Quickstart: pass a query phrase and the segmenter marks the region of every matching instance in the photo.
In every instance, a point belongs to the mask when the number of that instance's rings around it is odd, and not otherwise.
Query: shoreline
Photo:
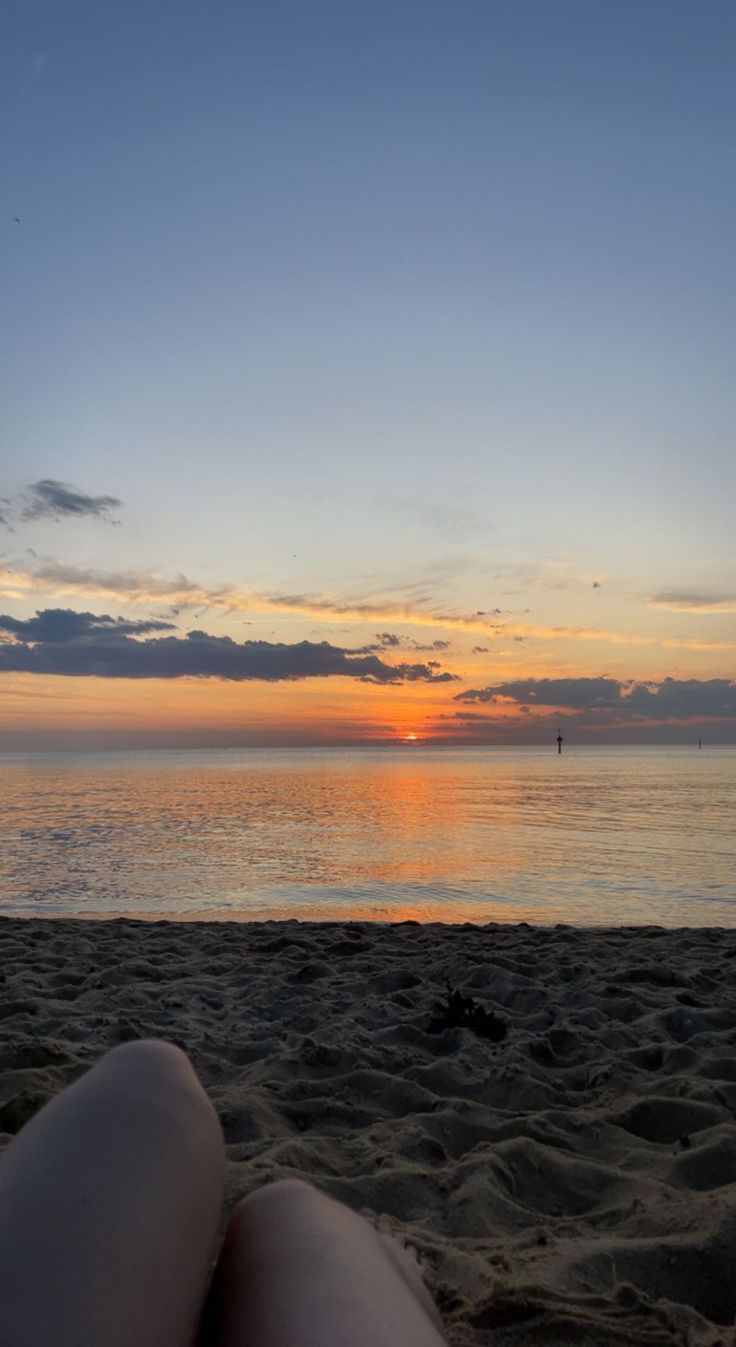
[[[736,1312],[732,1270],[736,1228],[736,930],[716,927],[594,927],[400,922],[267,920],[252,922],[43,916],[0,919],[0,1144],[5,1144],[35,1110],[113,1045],[135,1037],[162,1036],[186,1049],[221,1117],[227,1150],[226,1204],[272,1178],[299,1175],[353,1206],[377,1209],[426,1256],[450,1341],[472,1347],[560,1343],[672,1343],[673,1339],[713,1347]],[[429,1031],[447,980],[505,1023],[506,1037],[493,1043],[468,1026]]]
[[[330,930],[339,927],[359,928],[367,931],[415,928],[443,933],[466,930],[489,932],[512,929],[521,932],[578,932],[582,934],[603,935],[610,933],[636,934],[652,932],[732,935],[736,941],[736,927],[716,924],[668,926],[657,922],[601,924],[554,921],[547,922],[520,920],[511,917],[507,920],[494,919],[487,922],[471,921],[444,921],[409,918],[392,919],[343,916],[312,918],[292,916],[268,916],[219,917],[181,914],[165,915],[150,913],[133,916],[118,914],[87,912],[76,914],[41,912],[37,914],[0,911],[0,922],[33,925],[48,923],[55,926],[63,922],[73,926],[127,925],[133,927],[201,928],[216,931],[220,930],[294,926],[306,931]]]

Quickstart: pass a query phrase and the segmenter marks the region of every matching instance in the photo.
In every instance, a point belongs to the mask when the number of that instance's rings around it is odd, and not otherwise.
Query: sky
[[[0,750],[360,742],[549,743],[561,728],[568,743],[736,742],[735,348],[736,9],[730,0],[380,0],[367,5],[335,0],[126,0],[6,0],[0,77]]]

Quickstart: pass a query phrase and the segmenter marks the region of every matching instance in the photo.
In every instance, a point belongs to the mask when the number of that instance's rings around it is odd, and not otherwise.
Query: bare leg
[[[216,1116],[183,1052],[162,1042],[139,1042],[117,1048],[31,1120],[0,1161],[0,1347],[186,1347],[194,1342],[214,1254],[223,1185],[224,1151]]]
[[[241,1202],[231,1218],[207,1307],[203,1340],[207,1347],[342,1347],[443,1347],[444,1342],[430,1296],[387,1251],[384,1241],[364,1219],[300,1181],[287,1181],[260,1189]]]

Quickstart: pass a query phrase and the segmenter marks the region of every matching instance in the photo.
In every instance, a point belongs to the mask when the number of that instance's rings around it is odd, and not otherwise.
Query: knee
[[[246,1201],[258,1199],[265,1200],[274,1205],[285,1206],[307,1206],[327,1199],[310,1183],[300,1178],[289,1178],[276,1181],[252,1193]]]
[[[309,1206],[329,1200],[312,1185],[307,1181],[297,1178],[290,1178],[276,1181],[256,1190],[243,1199],[244,1204],[258,1202],[280,1207],[302,1207]]]
[[[110,1050],[98,1061],[96,1069],[125,1076],[131,1075],[143,1078],[153,1078],[164,1084],[188,1080],[194,1073],[188,1058],[182,1050],[166,1041],[154,1039],[143,1039],[122,1044]]]
[[[233,1210],[229,1224],[231,1234],[236,1236],[254,1220],[264,1216],[292,1221],[297,1215],[307,1216],[331,1200],[309,1183],[296,1177],[270,1183],[253,1191],[242,1199]]]
[[[93,1071],[100,1085],[124,1092],[128,1099],[141,1101],[154,1107],[158,1105],[171,1110],[215,1116],[212,1106],[200,1083],[188,1058],[182,1050],[164,1041],[151,1039],[129,1042],[114,1048],[99,1061]]]

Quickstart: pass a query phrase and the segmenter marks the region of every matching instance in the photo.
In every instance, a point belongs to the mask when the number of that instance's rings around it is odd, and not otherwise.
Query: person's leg
[[[116,1048],[34,1117],[0,1158],[0,1347],[189,1347],[194,1341],[211,1270],[223,1190],[224,1150],[217,1118],[184,1053],[163,1042],[138,1042]]]
[[[300,1181],[284,1181],[256,1191],[239,1204],[231,1218],[205,1312],[201,1347],[344,1347],[440,1347],[444,1342],[431,1299],[418,1278],[415,1282],[402,1260],[391,1256],[382,1239],[366,1220]]]

